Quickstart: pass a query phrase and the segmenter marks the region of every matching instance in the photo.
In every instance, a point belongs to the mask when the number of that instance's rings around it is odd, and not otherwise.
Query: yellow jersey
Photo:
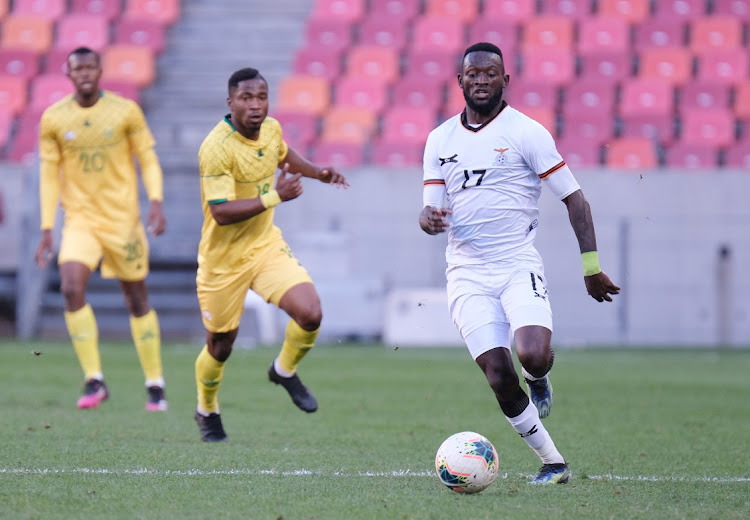
[[[110,229],[123,227],[132,228],[133,223],[140,218],[137,177],[133,155],[149,151],[155,143],[142,111],[135,102],[108,91],[102,91],[101,96],[92,107],[81,107],[71,94],[47,108],[41,117],[39,151],[41,160],[57,165],[59,169],[60,198],[65,214],[66,221],[81,219],[89,226]]]
[[[250,140],[241,135],[227,116],[217,124],[204,140],[199,151],[199,158],[201,185],[201,196],[204,219],[198,257],[199,266],[210,272],[219,273],[231,272],[252,258],[266,246],[281,237],[281,231],[273,224],[274,208],[268,209],[257,215],[244,221],[222,226],[217,223],[211,214],[210,205],[234,200],[255,198],[275,188],[275,173],[279,162],[285,159],[288,151],[279,121],[267,116],[261,125],[258,140]]]

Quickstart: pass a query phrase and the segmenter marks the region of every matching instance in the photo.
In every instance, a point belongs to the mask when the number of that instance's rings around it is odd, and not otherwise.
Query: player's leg
[[[78,408],[95,408],[110,395],[104,381],[98,343],[98,329],[93,310],[86,300],[86,292],[91,273],[96,269],[102,254],[102,249],[95,236],[84,226],[76,226],[67,221],[63,229],[58,261],[60,266],[61,290],[64,300],[65,320],[69,335],[85,377],[83,393],[77,403]]]

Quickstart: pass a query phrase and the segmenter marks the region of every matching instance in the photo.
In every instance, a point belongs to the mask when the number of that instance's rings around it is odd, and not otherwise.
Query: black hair
[[[493,53],[498,55],[502,61],[503,57],[500,48],[495,45],[491,43],[485,42],[480,42],[472,45],[467,48],[464,53],[463,56],[464,59],[469,54],[473,52],[483,51]]]
[[[88,54],[92,54],[97,58],[97,63],[101,63],[101,59],[99,53],[98,53],[90,48],[82,46],[75,49],[69,53],[67,59],[69,60],[74,54],[79,56]]]
[[[230,92],[238,87],[239,83],[243,81],[255,79],[260,79],[267,83],[264,77],[260,73],[257,69],[248,67],[235,71],[230,77],[228,83],[228,91]]]

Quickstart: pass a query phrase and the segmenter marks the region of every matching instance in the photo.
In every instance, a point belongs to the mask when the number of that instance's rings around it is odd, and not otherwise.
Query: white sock
[[[539,418],[537,409],[531,402],[520,415],[512,418],[505,416],[518,434],[519,433],[532,450],[538,455],[544,464],[565,463],[564,459],[557,449],[548,432]]]
[[[197,413],[205,417],[207,417],[212,413],[214,413],[219,414],[220,412],[218,407],[215,412],[208,412],[204,410],[203,410],[198,406],[196,409]]]
[[[282,369],[280,365],[278,357],[274,360],[274,369],[276,373],[280,376],[284,378],[288,378],[292,377],[295,373],[290,373]]]
[[[549,371],[542,376],[540,377],[536,377],[531,374],[522,366],[522,374],[524,378],[530,381],[535,381],[540,379],[544,379],[549,373]]]
[[[165,388],[165,382],[163,378],[157,378],[159,379],[147,380],[145,381],[145,385],[148,389],[148,387],[157,386],[161,388]]]

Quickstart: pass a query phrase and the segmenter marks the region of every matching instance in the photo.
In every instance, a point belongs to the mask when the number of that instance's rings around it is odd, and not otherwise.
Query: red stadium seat
[[[100,84],[101,88],[115,93],[121,96],[132,100],[138,103],[140,100],[140,91],[138,87],[132,83],[124,81],[101,80]]]
[[[707,10],[707,4],[706,0],[660,0],[654,3],[655,8],[654,17],[661,19],[673,19],[690,20],[698,18],[705,15]]]
[[[553,137],[556,137],[558,133],[557,130],[556,117],[553,109],[544,107],[516,107],[527,116],[541,124],[548,130]]]
[[[123,16],[114,26],[115,30],[114,41],[115,44],[137,45],[146,47],[156,54],[162,53],[165,45],[165,32],[164,27],[161,23],[151,20],[131,19]]]
[[[648,19],[635,27],[635,36],[634,41],[636,50],[640,51],[646,48],[659,47],[680,47],[686,45],[686,30],[687,24],[683,20],[666,18],[664,19]]]
[[[419,144],[423,145],[426,140],[428,134],[433,130],[436,125],[435,111],[425,108],[401,107],[395,107],[384,114],[382,124],[381,141],[387,142],[411,144]]]
[[[631,116],[652,115],[671,115],[673,110],[673,89],[669,82],[661,79],[637,78],[623,83],[620,104],[620,113]]]
[[[484,7],[481,16],[497,19],[501,18],[509,22],[522,22],[535,16],[536,6],[534,0],[493,0],[484,2]]]
[[[560,15],[577,20],[588,17],[592,14],[592,2],[589,0],[543,0],[541,13],[547,15]]]
[[[590,146],[604,144],[614,137],[614,119],[612,113],[603,111],[595,112],[580,112],[571,110],[563,113],[562,130],[562,134],[564,138],[570,141],[578,141],[586,144]]]
[[[389,84],[395,81],[400,75],[400,56],[397,50],[389,47],[373,46],[356,46],[348,53],[346,69],[348,76],[366,78],[375,81]]]
[[[73,93],[74,88],[71,82],[67,76],[56,74],[43,74],[36,77],[31,83],[31,97],[29,107],[32,111],[42,111],[59,100]]]
[[[579,168],[595,167],[601,164],[601,153],[600,146],[594,142],[590,142],[577,138],[570,138],[566,137],[561,139],[556,140],[557,149],[568,166],[574,171]]]
[[[57,32],[55,43],[55,47],[70,51],[78,47],[88,47],[96,51],[100,51],[109,44],[109,23],[107,19],[101,16],[88,14],[69,14],[60,18],[57,24]]]
[[[11,49],[20,49],[29,50],[40,54],[45,52],[51,47],[52,41],[52,21],[44,16],[28,14],[16,14],[15,13],[6,17],[2,25],[2,38],[0,41],[0,47]]]
[[[658,166],[657,156],[655,148],[653,143],[650,139],[641,137],[627,137],[614,140],[605,148],[606,154],[606,165],[611,168],[615,169],[636,170],[650,169]]]
[[[716,168],[718,165],[718,149],[712,146],[706,145],[690,145],[678,142],[666,149],[665,158],[665,167],[679,168],[681,170],[700,170]]]
[[[640,54],[640,58],[639,77],[662,79],[676,86],[680,86],[686,83],[691,79],[693,67],[693,57],[689,50],[683,47],[656,47],[644,49]]]
[[[8,75],[21,77],[27,81],[39,73],[39,58],[37,54],[28,50],[0,49],[0,75]]]
[[[673,115],[669,114],[652,114],[626,115],[621,116],[620,137],[640,137],[648,139],[661,144],[667,145],[673,142],[675,138],[675,121]]]
[[[596,81],[609,80],[614,83],[620,82],[631,76],[633,67],[633,58],[629,52],[601,52],[585,55],[580,57],[580,75],[579,80]]]
[[[364,20],[359,29],[359,43],[363,45],[388,47],[400,50],[406,46],[407,40],[407,25],[400,20],[388,15],[370,15]]]
[[[180,14],[180,0],[127,0],[124,16],[133,19],[139,19],[152,20],[167,26],[172,25],[178,18]]]
[[[748,170],[750,170],[750,141],[745,140],[735,144],[727,149],[724,158],[724,165],[728,168],[738,168]]]
[[[339,107],[346,107],[367,108],[376,112],[381,112],[386,105],[388,98],[388,91],[386,83],[375,78],[346,76],[338,80],[336,84],[335,105]]]
[[[288,111],[296,111],[318,115],[322,114],[329,107],[330,97],[330,82],[324,78],[311,76],[287,76],[282,81],[279,90],[278,104],[279,108]]]
[[[583,55],[596,54],[604,52],[623,53],[629,51],[630,47],[630,26],[624,19],[598,16],[584,19],[579,22],[579,36],[577,48],[579,53]]]
[[[403,78],[393,86],[393,106],[407,107],[426,108],[435,111],[442,105],[444,97],[444,87],[442,84],[436,85],[426,82],[422,78],[413,76]]]
[[[650,5],[649,0],[599,0],[597,13],[601,16],[617,18],[621,18],[632,24],[640,24],[650,16]]]
[[[107,20],[111,21],[118,17],[121,11],[121,6],[119,0],[114,1],[110,0],[72,0],[71,5],[70,12],[77,14],[91,14],[105,17]]]
[[[306,47],[318,49],[324,52],[341,52],[350,46],[352,42],[352,24],[346,20],[338,19],[328,19],[310,18],[307,23],[305,28],[306,42]]]
[[[11,141],[9,150],[7,157],[12,161],[30,164],[35,160],[39,137],[39,120],[42,113],[34,112],[29,114],[25,114],[20,118],[18,127]]]
[[[342,143],[332,142],[319,142],[312,145],[313,154],[312,159],[317,164],[342,168],[358,166],[364,163],[363,145],[358,143],[352,143],[346,142]]]
[[[523,31],[522,48],[525,50],[539,48],[557,48],[570,49],[572,48],[574,24],[572,20],[562,16],[546,15],[548,16],[537,16],[526,21],[523,25]]]
[[[70,50],[53,48],[44,55],[43,62],[42,72],[49,74],[67,74],[67,60]]]
[[[284,140],[293,148],[300,150],[305,149],[316,138],[318,131],[317,127],[318,123],[318,117],[309,113],[286,111],[275,111],[270,115],[278,120],[282,127]]]
[[[520,25],[519,24],[501,19],[490,18],[481,16],[469,25],[468,33],[474,41],[481,42],[487,42],[495,44],[501,49],[504,59],[512,58],[517,46]],[[506,63],[506,71],[511,73]]]
[[[732,16],[746,23],[750,23],[750,0],[713,0],[713,13],[719,15],[727,15]]]
[[[105,49],[102,54],[102,79],[132,82],[139,87],[149,86],[153,82],[155,75],[155,65],[153,52],[145,47],[130,45],[122,45],[116,44]]]
[[[377,120],[375,112],[365,108],[341,107],[333,107],[323,116],[322,125],[322,132],[321,141],[327,142],[344,143],[351,143],[361,145],[369,141],[375,131]]]
[[[454,83],[455,85],[460,62],[460,55],[454,52],[441,52],[426,50],[424,51],[409,51],[406,57],[406,67],[404,70],[404,77],[411,78],[419,78],[426,83],[436,86],[441,83]]]
[[[616,90],[615,85],[610,79],[600,79],[598,80],[581,80],[571,83],[564,91],[565,95],[563,107],[566,114],[599,114],[603,113],[609,115],[613,113],[616,99]]]
[[[408,21],[415,17],[420,11],[421,0],[380,0],[371,3],[370,10],[370,16],[380,16],[384,15],[396,20]]]
[[[731,113],[728,109],[721,110],[716,108],[710,109],[685,111],[681,117],[681,129],[680,142],[693,146],[706,146],[725,147],[731,145],[734,140],[734,120]]]
[[[681,110],[704,109],[716,107],[724,109],[729,107],[730,89],[728,86],[704,81],[700,82],[692,81],[684,85],[680,90],[679,106]]]
[[[693,52],[700,53],[710,50],[719,49],[733,49],[742,47],[742,35],[743,29],[742,22],[737,18],[726,16],[711,16],[693,20],[690,24],[690,47]]]
[[[522,53],[523,66],[521,72],[521,77],[527,81],[540,82],[548,82],[557,86],[565,85],[571,82],[574,76],[575,65],[574,60],[574,56],[570,49],[556,47],[558,48],[540,48],[527,50]]]
[[[371,164],[396,168],[413,167],[421,165],[423,160],[424,148],[423,144],[407,143],[400,143],[396,142],[379,140],[373,146],[371,152]]]
[[[56,20],[66,12],[67,0],[14,0],[13,7],[13,14],[40,16],[52,21]]]
[[[447,90],[446,101],[441,112],[441,117],[445,120],[463,111],[465,107],[465,99],[463,95],[463,92],[456,83],[450,83],[446,86]]]
[[[425,0],[425,14],[430,15],[447,16],[463,23],[467,23],[473,21],[476,17],[479,10],[479,4],[478,0]]]
[[[365,0],[316,0],[314,6],[312,13],[312,18],[346,21],[350,23],[359,22],[363,17],[365,13]]]
[[[733,49],[712,50],[701,53],[698,57],[698,68],[697,79],[703,81],[713,81],[717,83],[726,85],[737,84],[748,78],[748,57],[747,50],[739,48]]]
[[[18,76],[8,76],[0,75],[0,109],[15,115],[19,114],[25,110],[27,103],[27,80]]]
[[[336,50],[325,50],[314,47],[304,47],[297,50],[294,56],[293,65],[293,71],[295,75],[304,75],[324,78],[330,81],[334,80],[340,76],[342,70],[343,56],[341,52]]]
[[[750,80],[747,80],[736,86],[733,107],[733,111],[736,117],[746,123],[750,122]]]
[[[504,95],[505,99],[516,108],[523,107],[541,107],[554,109],[557,107],[559,94],[558,89],[554,84],[546,81],[542,82],[531,81],[519,79],[515,81],[511,81]]]
[[[2,21],[8,13],[9,11],[9,4],[10,0],[0,0],[0,21]]]
[[[463,25],[450,17],[442,16],[423,16],[416,19],[413,26],[412,47],[414,51],[450,52],[457,53],[463,50],[464,42]]]

